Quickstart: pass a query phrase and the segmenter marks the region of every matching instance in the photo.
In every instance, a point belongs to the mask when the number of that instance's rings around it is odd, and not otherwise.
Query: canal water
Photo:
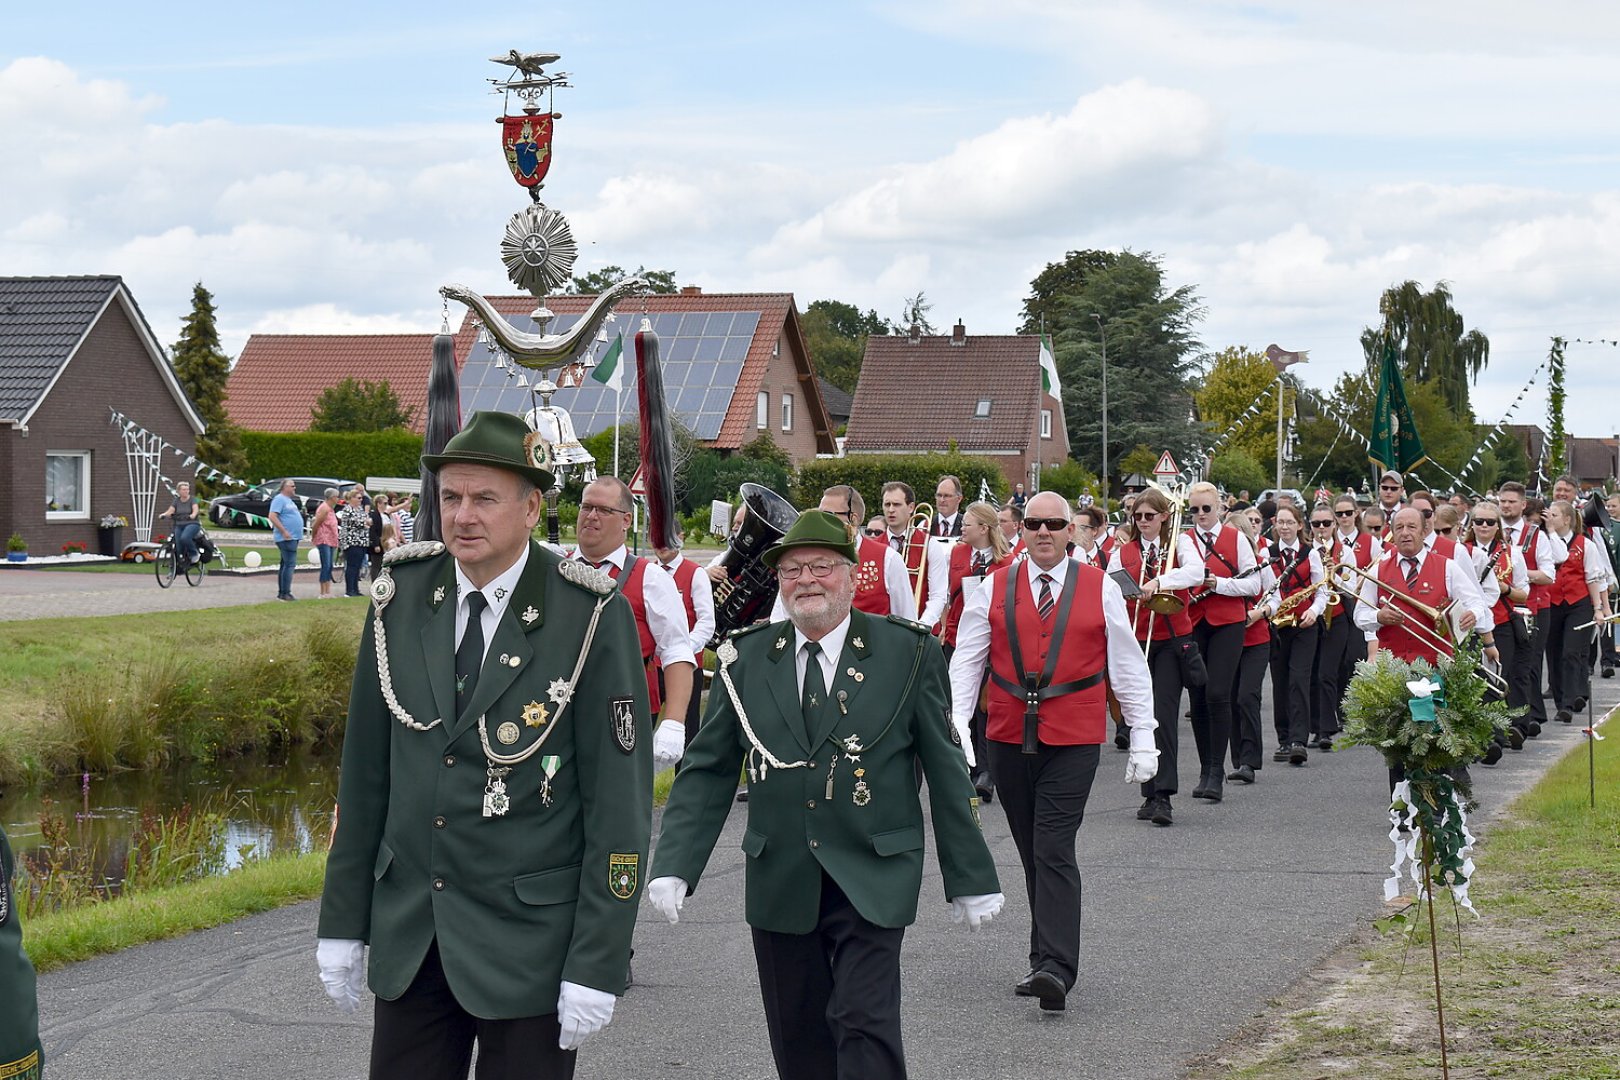
[[[243,859],[285,852],[306,852],[328,843],[337,791],[339,753],[334,747],[320,752],[302,748],[272,758],[252,757],[207,764],[191,763],[166,769],[65,777],[35,789],[8,788],[0,797],[0,819],[19,857],[40,847],[42,814],[48,812],[64,821],[72,845],[102,854],[111,878],[123,864],[131,835],[144,812],[171,814],[189,805],[194,813],[219,813],[224,819],[225,868],[239,866]]]

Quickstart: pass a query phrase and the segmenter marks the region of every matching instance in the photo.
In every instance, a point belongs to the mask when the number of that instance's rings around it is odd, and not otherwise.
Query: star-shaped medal
[[[570,698],[572,691],[565,679],[557,678],[549,685],[548,694],[551,701],[560,706],[566,704]]]
[[[549,714],[545,704],[532,700],[523,710],[522,716],[527,727],[540,728],[549,720]]]

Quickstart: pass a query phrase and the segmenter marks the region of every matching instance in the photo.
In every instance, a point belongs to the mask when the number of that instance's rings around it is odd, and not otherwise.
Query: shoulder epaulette
[[[600,569],[574,559],[564,559],[559,563],[558,570],[564,580],[584,590],[599,596],[605,596],[613,592],[617,587],[616,581],[608,574]]]
[[[735,639],[760,630],[768,628],[773,624],[767,620],[760,620],[748,625],[737,628],[731,631],[727,635],[727,639]]]
[[[887,615],[886,619],[890,622],[904,627],[920,634],[931,634],[930,628],[917,621],[905,618],[892,613]]]
[[[383,566],[392,566],[401,562],[418,560],[436,556],[447,550],[441,541],[417,541],[399,546],[383,554]]]

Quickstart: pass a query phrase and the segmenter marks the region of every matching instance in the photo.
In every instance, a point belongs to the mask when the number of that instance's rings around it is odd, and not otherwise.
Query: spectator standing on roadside
[[[383,523],[389,512],[389,503],[387,494],[379,493],[372,501],[369,514],[369,528],[367,548],[371,579],[375,580],[382,566],[383,542]]]
[[[319,590],[318,598],[330,598],[331,586],[334,576],[334,556],[339,540],[339,530],[337,514],[339,491],[335,488],[327,488],[323,493],[323,500],[316,510],[311,525],[311,541],[318,551],[320,559]]]
[[[411,510],[412,497],[405,494],[399,494],[394,501],[394,513],[401,543],[412,543],[414,538],[414,516]]]
[[[345,503],[338,513],[339,543],[344,550],[346,595],[352,597],[362,595],[359,588],[360,577],[365,565],[370,525],[369,514],[362,503],[363,493],[357,486],[348,492]]]
[[[278,573],[278,600],[290,601],[295,599],[292,593],[293,574],[297,563],[299,543],[303,536],[305,522],[294,481],[289,478],[283,480],[280,491],[271,502],[269,516],[280,553],[280,563]]]

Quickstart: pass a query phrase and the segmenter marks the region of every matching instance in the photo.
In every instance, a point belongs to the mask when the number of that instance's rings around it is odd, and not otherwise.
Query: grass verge
[[[1620,739],[1611,737],[1595,745],[1596,810],[1588,804],[1588,751],[1582,744],[1569,753],[1485,835],[1475,856],[1477,868],[1470,894],[1482,918],[1462,913],[1460,933],[1448,896],[1436,907],[1450,1070],[1454,1078],[1613,1080],[1620,1077]],[[1441,1071],[1426,913],[1419,907],[1410,910],[1418,930],[1379,937],[1371,931],[1328,964],[1338,970],[1325,992],[1305,1008],[1270,1014],[1188,1071],[1189,1080],[1295,1080],[1319,1077],[1438,1077]]]
[[[41,916],[24,923],[24,945],[37,970],[42,973],[99,955],[208,928],[271,909],[320,896],[327,854],[319,852],[254,860],[224,876],[138,893],[96,904]]]

